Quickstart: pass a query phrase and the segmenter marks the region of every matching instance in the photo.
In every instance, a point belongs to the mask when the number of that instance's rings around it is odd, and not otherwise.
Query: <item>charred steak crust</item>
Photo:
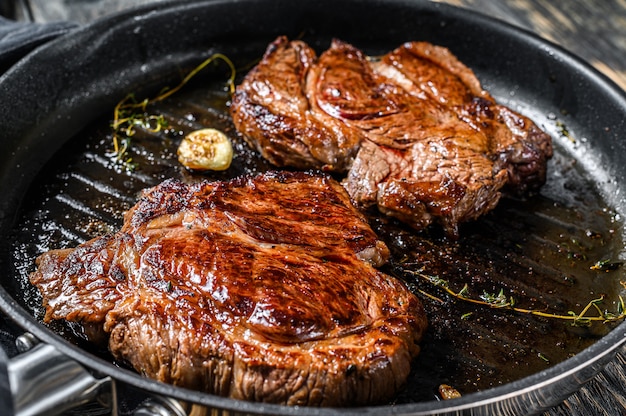
[[[302,168],[315,168],[348,174],[343,183],[354,203],[363,208],[373,206],[419,230],[434,222],[439,222],[450,236],[458,235],[458,223],[476,219],[496,206],[503,192],[519,195],[537,189],[545,182],[547,161],[552,155],[551,139],[529,119],[497,103],[481,86],[476,76],[447,49],[424,42],[409,42],[376,60],[371,59],[352,45],[336,40],[319,57],[305,43],[279,37],[268,48],[261,62],[248,73],[236,90],[230,109],[235,126],[244,139],[275,165]]]
[[[107,338],[112,355],[131,364],[138,372],[164,382],[234,398],[294,405],[354,405],[379,402],[390,398],[406,380],[427,324],[421,302],[399,281],[375,269],[390,255],[386,246],[376,236],[339,183],[330,178],[309,173],[268,173],[253,177],[246,177],[227,182],[205,182],[188,185],[171,179],[147,191],[127,215],[119,233],[96,238],[73,249],[50,251],[37,258],[38,268],[29,279],[42,292],[47,321],[65,319],[83,324],[92,340]]]
[[[350,164],[361,140],[359,133],[345,126],[342,122],[320,112],[316,114],[311,111],[311,100],[306,90],[307,75],[316,58],[315,51],[302,41],[287,42],[286,38],[281,37],[269,45],[261,62],[248,73],[247,80],[242,87],[236,89],[230,108],[236,128],[245,140],[264,157],[275,165],[281,167],[292,166],[321,169],[328,171],[345,171]]]

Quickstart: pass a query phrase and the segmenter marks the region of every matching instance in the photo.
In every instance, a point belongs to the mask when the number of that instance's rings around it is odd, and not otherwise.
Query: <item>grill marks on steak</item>
[[[268,173],[252,178],[243,178],[232,181],[189,185],[170,180],[148,191],[126,215],[121,231],[113,235],[96,238],[73,249],[51,251],[37,258],[38,270],[31,275],[31,281],[42,292],[47,321],[61,319],[82,323],[92,340],[107,339],[112,355],[131,364],[141,373],[168,383],[235,398],[298,405],[336,405],[363,404],[389,399],[405,381],[427,323],[420,301],[400,282],[375,269],[385,261],[390,253],[353,206],[341,185],[332,179],[305,173]]]
[[[506,168],[508,176],[506,187],[509,192],[520,194],[537,189],[545,182],[547,161],[553,154],[551,138],[526,117],[496,102],[494,98],[482,88],[474,73],[457,59],[448,49],[423,42],[410,42],[403,45],[385,56],[374,65],[374,69],[394,80],[416,96],[434,101],[456,114],[458,118],[469,125],[473,129],[484,134],[488,140],[490,157],[494,163],[494,172]]]
[[[545,182],[547,161],[552,155],[551,139],[529,119],[499,104],[483,89],[473,73],[446,49],[423,42],[406,43],[378,60],[372,60],[352,45],[336,40],[318,57],[305,43],[280,37],[270,45],[262,61],[245,78],[233,97],[231,111],[235,125],[244,138],[275,165],[302,168],[318,168],[347,174],[343,183],[353,201],[360,207],[376,206],[382,211],[420,230],[434,221],[441,223],[449,235],[457,236],[459,223],[475,219],[495,207],[503,191],[519,194],[536,189]],[[279,135],[266,114],[291,122],[279,124]],[[302,127],[312,125],[328,127],[317,129],[313,140],[307,137],[310,131]],[[322,154],[319,145],[333,157],[309,157],[315,153]],[[292,100],[298,100],[298,107],[285,105]]]

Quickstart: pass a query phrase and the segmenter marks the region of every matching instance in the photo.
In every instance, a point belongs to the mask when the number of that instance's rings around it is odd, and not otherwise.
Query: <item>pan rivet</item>
[[[28,351],[41,342],[32,334],[27,332],[15,338],[15,344],[19,352],[23,353]]]

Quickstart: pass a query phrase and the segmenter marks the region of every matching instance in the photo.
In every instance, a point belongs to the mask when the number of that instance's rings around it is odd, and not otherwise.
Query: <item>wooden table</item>
[[[626,0],[443,0],[442,2],[472,9],[531,31],[559,45],[590,63],[612,79],[624,89],[626,89]]]
[[[626,0],[436,0],[478,11],[531,31],[559,45],[590,63],[617,83],[621,88],[626,89]],[[609,416],[626,414],[626,347],[617,356],[603,371],[562,404],[549,411],[545,415],[566,415],[570,416],[605,415]],[[156,0],[107,0],[103,1],[77,0],[71,2],[71,7],[64,7],[65,1],[47,0],[30,0],[30,17],[37,21],[68,20],[84,23],[109,12],[135,4],[146,3]]]

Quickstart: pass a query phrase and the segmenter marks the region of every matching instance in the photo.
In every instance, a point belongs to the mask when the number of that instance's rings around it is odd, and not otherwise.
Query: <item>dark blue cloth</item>
[[[78,26],[76,23],[68,22],[36,23],[18,22],[4,18],[0,16],[0,74],[4,72],[24,56],[37,47],[49,41],[70,31]]]

